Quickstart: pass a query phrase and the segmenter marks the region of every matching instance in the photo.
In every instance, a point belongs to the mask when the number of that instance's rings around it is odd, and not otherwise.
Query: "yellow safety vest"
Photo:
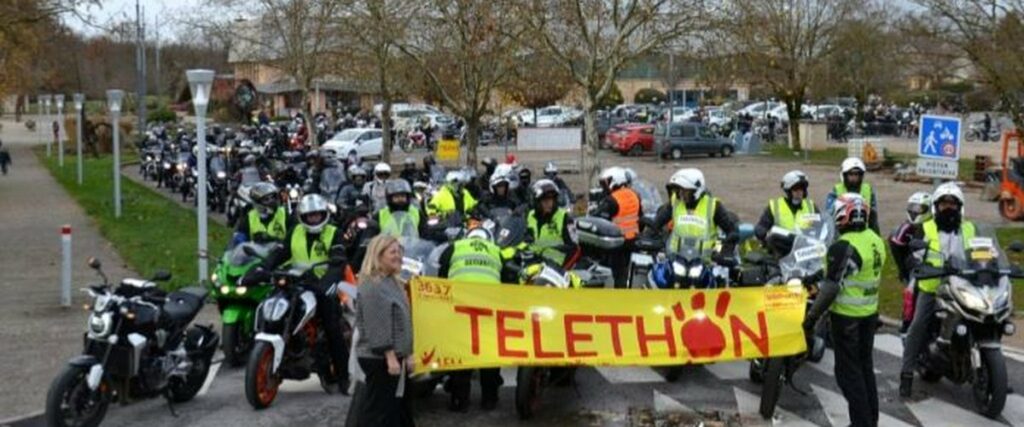
[[[928,243],[928,250],[925,261],[928,265],[940,268],[944,265],[942,249],[937,224],[933,218],[923,224],[924,235]],[[965,250],[968,246],[968,242],[975,237],[976,231],[974,224],[969,221],[963,221],[960,228],[960,234]],[[940,283],[940,278],[921,280],[917,282],[918,289],[924,292],[931,293],[935,293]]]

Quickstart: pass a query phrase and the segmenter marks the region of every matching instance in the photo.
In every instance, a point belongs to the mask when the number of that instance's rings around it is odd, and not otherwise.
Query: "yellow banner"
[[[803,287],[765,287],[719,290],[672,290],[652,291],[603,289],[560,289],[531,286],[474,284],[418,276],[410,282],[417,372],[527,365],[673,365],[792,355],[807,350],[802,328],[807,298]]]

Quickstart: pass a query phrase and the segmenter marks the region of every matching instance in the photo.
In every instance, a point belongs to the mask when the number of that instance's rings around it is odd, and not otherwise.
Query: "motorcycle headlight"
[[[281,319],[287,311],[289,307],[289,303],[284,298],[277,298],[275,299],[266,301],[262,310],[263,316],[266,321],[275,322]]]
[[[701,265],[690,267],[688,276],[692,279],[696,279],[700,278],[703,272],[704,267]]]
[[[986,312],[990,309],[990,305],[986,298],[976,289],[963,279],[951,278],[951,284],[953,287],[953,293],[958,301],[964,305],[964,307],[972,311],[981,312]]]
[[[685,265],[679,262],[673,262],[672,267],[674,275],[678,278],[686,277],[687,273],[687,270]]]
[[[247,292],[247,288],[243,286],[240,286],[235,289],[236,294],[240,296],[245,294]]]
[[[216,174],[216,178],[221,179],[225,179],[226,177],[226,173],[222,171],[218,171]]]
[[[297,189],[293,188],[288,191],[289,198],[296,199],[299,197],[299,193]]]
[[[91,313],[88,320],[88,327],[89,331],[88,335],[92,338],[102,338],[108,335],[111,330],[112,314],[108,312],[108,313]]]
[[[220,292],[223,294],[228,294],[230,291],[230,287],[226,285],[224,285],[220,287]]]
[[[218,273],[213,273],[210,279],[211,283],[215,283],[217,282],[219,277],[217,274]]]
[[[181,171],[185,170],[186,166],[187,165],[183,163],[179,163],[177,166],[177,170]]]
[[[163,163],[163,167],[165,170],[169,170],[171,168],[171,164],[167,162],[165,162]]]

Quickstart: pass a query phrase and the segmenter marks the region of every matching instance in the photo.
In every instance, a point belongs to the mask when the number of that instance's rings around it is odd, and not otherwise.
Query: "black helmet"
[[[553,181],[546,179],[542,179],[533,184],[533,193],[535,202],[539,203],[541,199],[548,197],[558,197],[560,192],[558,186]]]
[[[423,158],[423,162],[424,166],[428,167],[433,165],[436,163],[434,158],[432,155],[428,154]]]
[[[247,154],[243,159],[243,165],[248,167],[249,166],[254,166],[256,162],[256,156],[251,154]]]
[[[411,187],[407,181],[403,179],[388,179],[385,184],[385,193],[387,197],[398,194],[403,194],[410,195],[412,191]]]
[[[482,165],[488,168],[493,168],[497,166],[497,161],[495,158],[491,157],[485,157],[481,162]]]

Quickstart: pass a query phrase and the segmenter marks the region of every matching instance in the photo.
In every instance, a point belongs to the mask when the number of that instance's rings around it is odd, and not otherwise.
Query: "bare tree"
[[[980,80],[989,85],[999,94],[1002,110],[1008,113],[1018,129],[1024,129],[1024,72],[1024,42],[1024,0],[913,0],[927,10],[918,18],[923,22],[927,22],[932,40],[955,47],[960,55],[970,60]]]
[[[791,146],[800,150],[799,129],[801,107],[807,96],[808,89],[826,74],[827,60],[833,52],[837,29],[863,4],[862,0],[725,0],[719,11],[714,39],[736,64],[740,76],[753,83],[768,87],[786,104],[789,120],[789,134]]]
[[[413,0],[353,0],[347,5],[339,26],[345,31],[346,39],[351,42],[342,47],[348,52],[339,52],[340,58],[350,58],[349,69],[362,75],[352,78],[362,78],[369,74],[373,76],[376,94],[382,99],[381,120],[383,137],[382,144],[382,161],[390,163],[393,144],[391,114],[393,101],[398,97],[399,77],[395,71],[401,59],[397,46],[406,40],[406,31],[419,12],[420,3]]]
[[[314,81],[330,74],[330,56],[339,51],[342,38],[336,24],[344,5],[342,0],[215,0],[213,5],[202,10],[202,14],[187,21],[192,27],[217,35],[223,40],[229,42],[238,60],[268,63],[294,81],[301,95],[301,108],[305,114],[312,144],[316,144],[316,127],[312,125],[311,92],[314,88]]]
[[[894,27],[892,18],[898,14],[881,4],[867,4],[864,8],[858,9],[850,19],[840,24],[836,31],[833,51],[829,61],[825,79],[821,79],[816,95],[832,94],[836,95],[845,94],[852,95],[860,106],[866,105],[870,95],[877,94],[882,95],[900,86],[904,63],[903,56],[894,53],[904,51],[900,35]],[[858,107],[857,116],[858,123],[863,117],[863,109]]]
[[[530,39],[538,49],[544,51],[571,75],[576,85],[583,90],[584,129],[585,141],[583,169],[591,181],[597,172],[598,138],[596,128],[596,112],[601,101],[611,91],[618,73],[631,61],[657,48],[663,47],[687,33],[698,29],[703,9],[703,0],[523,0],[520,5],[524,12],[520,14],[530,28]]]
[[[517,63],[513,70],[515,75],[503,85],[501,90],[510,100],[523,107],[532,109],[535,117],[538,109],[551,105],[565,98],[574,85],[572,78],[565,69],[545,55],[534,53],[522,56],[522,60]]]
[[[482,120],[487,112],[495,90],[513,74],[523,28],[513,13],[512,5],[515,0],[478,1],[474,0],[430,0],[423,5],[430,10],[417,20],[409,40],[399,45],[399,49],[413,62],[416,71],[425,78],[426,89],[453,113],[463,118],[466,125],[467,165],[475,167]]]

